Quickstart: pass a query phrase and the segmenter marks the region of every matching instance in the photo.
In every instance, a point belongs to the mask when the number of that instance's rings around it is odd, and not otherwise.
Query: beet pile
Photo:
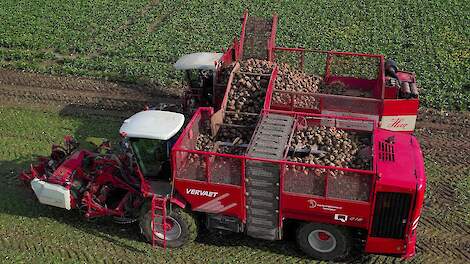
[[[278,75],[276,81],[275,90],[273,93],[273,104],[288,105],[293,104],[297,108],[306,108],[313,109],[318,107],[318,106],[314,96],[307,96],[306,93],[311,94],[317,93],[322,79],[320,76],[306,74],[302,71],[296,69],[285,63],[278,64]],[[286,93],[282,91],[301,93],[301,95],[295,97],[290,93]]]
[[[309,75],[299,70],[295,69],[286,63],[282,63],[278,65],[278,76],[277,76],[275,89],[285,91],[292,91],[306,93],[315,93],[318,91],[320,83],[323,79],[319,76],[313,75]]]
[[[253,116],[244,114],[245,113],[259,114],[262,110],[271,73],[274,67],[273,63],[268,61],[251,59],[240,63],[240,70],[235,73],[231,89],[228,95],[227,106],[226,110],[235,114],[227,114],[223,123],[250,123],[257,120],[257,118],[253,119]]]
[[[372,155],[370,137],[362,134],[350,132],[332,127],[318,126],[313,127],[305,127],[294,132],[289,151],[288,160],[303,163],[356,169],[371,170]],[[287,191],[307,193],[315,195],[323,195],[325,187],[325,177],[328,177],[328,195],[339,198],[358,200],[367,200],[370,188],[368,177],[358,173],[352,173],[334,169],[314,168],[310,168],[299,165],[294,165],[287,168],[285,186]]]
[[[288,157],[291,161],[328,166],[362,169],[369,169],[370,164],[365,161],[362,157],[367,155],[359,155],[359,150],[365,152],[368,147],[370,150],[370,140],[366,137],[362,137],[347,131],[333,127],[319,126],[310,126],[295,131],[290,146],[292,155]]]
[[[213,138],[209,132],[202,133],[197,137],[196,150],[211,151],[221,153],[243,155],[250,140],[261,111],[263,107],[269,81],[274,65],[272,62],[254,59],[250,59],[240,62],[240,69],[234,74],[227,100],[227,105],[224,119],[217,133]]]

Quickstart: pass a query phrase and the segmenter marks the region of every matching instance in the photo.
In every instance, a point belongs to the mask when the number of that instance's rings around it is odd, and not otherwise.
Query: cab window
[[[166,141],[151,139],[132,138],[130,141],[132,149],[138,164],[141,170],[145,177],[157,177],[160,172],[162,168],[163,163],[169,159],[168,154]]]

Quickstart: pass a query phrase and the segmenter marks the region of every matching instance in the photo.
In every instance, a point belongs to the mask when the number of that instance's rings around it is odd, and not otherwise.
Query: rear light
[[[371,236],[376,237],[403,239],[405,235],[405,229],[408,222],[411,198],[411,194],[386,192],[378,192],[376,198],[373,223],[372,226]]]

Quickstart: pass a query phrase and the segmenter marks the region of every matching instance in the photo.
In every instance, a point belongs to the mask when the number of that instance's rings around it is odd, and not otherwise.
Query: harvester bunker
[[[263,104],[269,102],[273,86],[277,76],[277,65],[266,61],[248,60],[234,66],[230,76],[224,100],[220,109],[212,114],[209,109],[203,109],[195,114],[186,131],[181,147],[194,152],[184,154],[186,161],[182,159],[181,152],[177,157],[178,175],[184,178],[222,184],[241,185],[242,159],[250,159],[246,164],[245,172],[259,170],[270,171],[271,177],[279,179],[279,174],[284,173],[284,190],[288,192],[335,197],[344,199],[368,201],[372,181],[368,174],[362,175],[361,171],[372,171],[372,132],[374,125],[373,121],[333,117],[320,116],[313,114],[263,110]],[[312,79],[314,84],[318,84],[317,79]],[[279,164],[285,164],[281,171]]]

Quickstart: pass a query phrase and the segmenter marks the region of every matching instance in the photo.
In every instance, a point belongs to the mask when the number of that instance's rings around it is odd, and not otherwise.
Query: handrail
[[[246,27],[247,22],[248,18],[248,10],[245,10],[244,13],[243,17],[242,28],[239,45],[239,53],[238,58],[241,59],[243,58],[243,52],[244,52],[243,48],[245,39]]]
[[[296,166],[301,166],[311,168],[315,168],[333,170],[337,170],[341,171],[358,173],[374,175],[376,173],[371,170],[367,170],[348,168],[339,167],[331,166],[327,166],[315,164],[302,163],[285,160],[274,160],[263,158],[251,157],[239,155],[212,152],[197,150],[177,148],[173,151],[180,152],[184,152],[202,155],[216,156],[221,157],[236,159],[243,159],[248,160],[265,162],[277,164],[282,164]]]

